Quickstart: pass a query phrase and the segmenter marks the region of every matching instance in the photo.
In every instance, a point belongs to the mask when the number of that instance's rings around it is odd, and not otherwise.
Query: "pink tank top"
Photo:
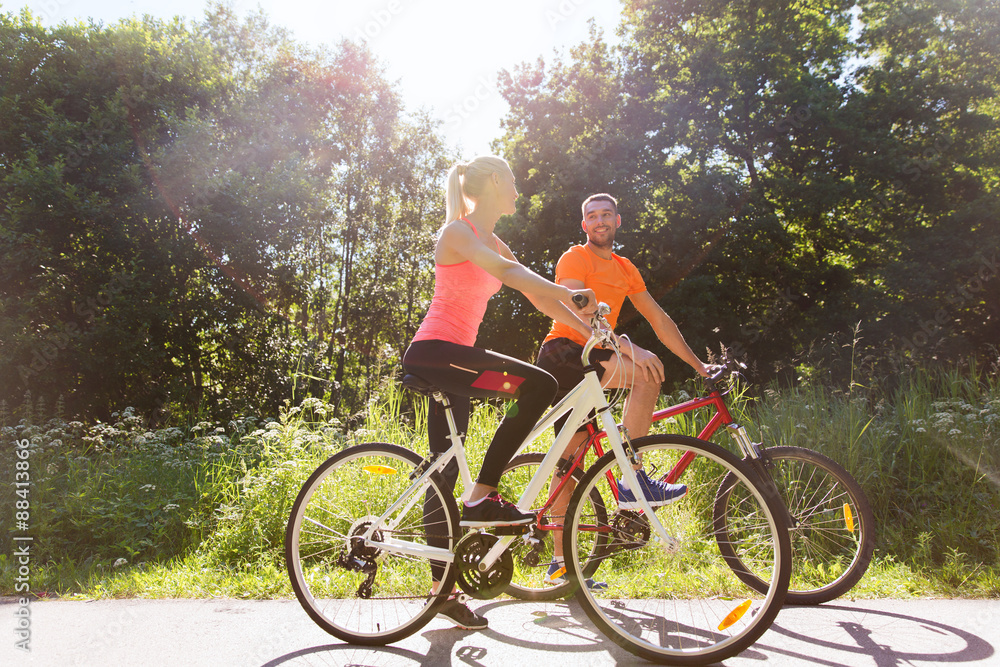
[[[500,290],[502,282],[469,260],[456,264],[445,265],[435,264],[435,289],[430,307],[413,340],[442,340],[468,346],[474,346],[489,298]],[[462,219],[478,235],[478,230],[466,220]]]

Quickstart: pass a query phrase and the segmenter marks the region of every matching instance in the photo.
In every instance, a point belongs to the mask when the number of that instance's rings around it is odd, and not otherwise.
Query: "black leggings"
[[[521,443],[550,404],[558,388],[558,382],[548,372],[520,360],[487,350],[436,340],[424,340],[412,343],[404,355],[403,366],[405,371],[421,377],[445,393],[452,408],[458,431],[463,435],[467,431],[470,409],[470,398],[497,398],[514,399],[487,450],[477,482],[492,487],[498,486],[502,472]],[[428,431],[430,452],[444,452],[451,446],[446,418],[442,406],[432,400],[428,416]],[[446,469],[445,473],[452,489],[457,478],[457,465],[454,470]]]
[[[507,464],[539,418],[550,404],[559,386],[553,376],[533,365],[490,351],[438,340],[413,342],[403,356],[404,371],[421,377],[445,393],[450,404],[458,433],[464,437],[468,427],[471,398],[512,398],[516,400],[507,410],[502,422],[489,446],[477,482],[489,486],[496,487]],[[428,438],[431,452],[443,452],[451,447],[445,410],[437,401],[431,400],[428,415]],[[448,544],[442,527],[443,509],[436,496],[429,491],[423,506],[428,545],[447,548]],[[453,458],[443,472],[447,492],[453,493],[458,474],[458,464]],[[438,583],[443,577],[444,565],[435,561],[432,565],[432,579]]]

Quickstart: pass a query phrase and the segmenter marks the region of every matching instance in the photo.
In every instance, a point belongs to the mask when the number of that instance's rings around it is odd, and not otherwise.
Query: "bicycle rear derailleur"
[[[540,565],[542,552],[546,549],[546,545],[544,532],[537,526],[532,526],[529,532],[523,535],[522,539],[524,546],[515,550],[521,554],[520,559],[523,564],[528,567],[536,567]]]
[[[382,552],[378,547],[366,545],[363,537],[377,517],[367,516],[355,521],[348,533],[345,547],[336,561],[337,565],[351,571],[360,572],[368,576],[359,586],[357,596],[362,599],[370,598],[378,566],[375,558]],[[381,532],[376,530],[372,533],[371,540],[375,542],[382,542]]]

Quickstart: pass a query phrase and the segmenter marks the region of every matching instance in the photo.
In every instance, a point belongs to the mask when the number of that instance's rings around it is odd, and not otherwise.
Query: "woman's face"
[[[518,196],[518,193],[515,184],[515,178],[509,169],[504,173],[498,174],[499,178],[498,189],[498,199],[504,214],[513,214],[516,210],[515,202]]]

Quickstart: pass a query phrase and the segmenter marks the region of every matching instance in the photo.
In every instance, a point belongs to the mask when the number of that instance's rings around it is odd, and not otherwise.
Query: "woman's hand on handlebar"
[[[595,293],[590,289],[582,289],[576,290],[570,289],[570,297],[568,301],[579,316],[586,317],[592,317],[597,311],[598,303]]]

